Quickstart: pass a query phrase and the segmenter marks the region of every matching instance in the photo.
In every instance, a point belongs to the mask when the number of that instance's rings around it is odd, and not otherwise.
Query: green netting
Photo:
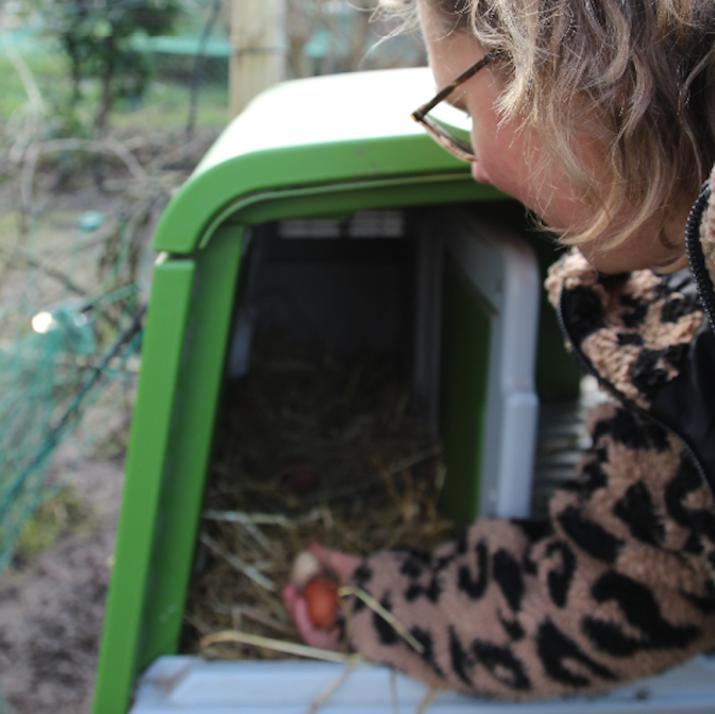
[[[6,249],[0,271],[0,389],[0,571],[11,561],[13,550],[25,522],[53,491],[45,476],[55,450],[82,419],[90,407],[109,385],[125,382],[129,390],[136,370],[128,368],[129,360],[136,359],[141,337],[142,302],[140,288],[129,276],[130,251],[120,229],[108,261],[98,270],[107,254],[107,242],[80,230],[81,220],[69,229],[55,226],[49,231],[38,222],[29,242]]]

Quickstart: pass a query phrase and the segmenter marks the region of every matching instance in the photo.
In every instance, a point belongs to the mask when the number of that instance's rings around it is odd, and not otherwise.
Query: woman
[[[572,250],[551,269],[546,286],[574,351],[613,398],[590,417],[591,442],[575,478],[553,495],[546,523],[479,518],[460,538],[431,552],[384,551],[364,560],[316,546],[313,551],[346,582],[364,588],[406,628],[419,644],[416,648],[356,598],[347,598],[342,628],[349,644],[367,658],[391,665],[434,686],[499,697],[521,699],[600,691],[661,671],[715,645],[715,205],[710,168],[715,162],[715,3],[708,0],[417,0],[416,11],[437,85],[444,90],[414,115],[446,149],[471,162],[473,177],[517,198]],[[471,146],[462,145],[429,120],[429,108],[446,100],[472,116]],[[290,584],[283,598],[306,642],[337,648],[339,628],[327,635],[312,628],[298,590]]]

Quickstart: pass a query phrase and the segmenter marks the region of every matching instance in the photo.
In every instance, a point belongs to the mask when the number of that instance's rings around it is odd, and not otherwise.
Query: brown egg
[[[324,630],[330,630],[335,625],[338,605],[337,583],[331,578],[324,575],[317,575],[307,582],[303,592],[307,604],[308,614],[313,624],[318,628]]]

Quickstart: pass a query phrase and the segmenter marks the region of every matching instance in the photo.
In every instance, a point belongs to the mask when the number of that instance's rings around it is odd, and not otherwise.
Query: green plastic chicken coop
[[[573,365],[565,357],[555,323],[539,322],[543,262],[518,229],[523,211],[490,188],[473,183],[468,168],[437,147],[408,116],[434,89],[426,68],[335,76],[284,83],[262,94],[228,127],[166,209],[155,236],[157,257],[148,309],[140,376],[126,467],[126,480],[102,641],[94,708],[95,714],[175,711],[171,703],[135,698],[143,676],[167,692],[187,673],[184,664],[174,667],[193,560],[218,407],[226,375],[245,371],[256,314],[245,303],[256,253],[264,241],[290,254],[282,264],[285,283],[313,289],[310,310],[343,338],[392,345],[401,323],[409,322],[410,350],[405,364],[414,388],[443,436],[448,470],[445,501],[454,518],[465,521],[480,513],[527,516],[539,397],[573,396],[577,378]],[[257,711],[264,705],[184,704],[176,699],[175,710],[200,712]],[[330,280],[310,269],[314,256],[340,276]],[[219,663],[210,663],[213,677],[223,671]],[[298,664],[298,681],[307,682]],[[218,691],[203,683],[202,692]]]

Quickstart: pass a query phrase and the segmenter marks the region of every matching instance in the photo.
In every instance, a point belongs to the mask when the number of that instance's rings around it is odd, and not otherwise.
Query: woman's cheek
[[[471,173],[474,180],[479,183],[484,184],[489,184],[492,182],[490,180],[483,162],[478,159],[471,164]]]
[[[482,184],[487,184],[493,186],[508,196],[525,203],[524,187],[519,179],[521,175],[519,171],[515,166],[513,171],[506,162],[502,162],[496,161],[494,164],[487,159],[483,160],[478,160],[471,165],[471,171],[473,179]]]

